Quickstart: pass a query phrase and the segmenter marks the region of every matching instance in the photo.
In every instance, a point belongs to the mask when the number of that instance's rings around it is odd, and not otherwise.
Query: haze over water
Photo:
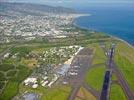
[[[75,24],[76,24],[81,27],[88,29],[104,32],[113,36],[115,36],[124,40],[133,45],[134,45],[134,7],[126,6],[109,6],[111,7],[106,6],[102,6],[100,7],[96,6],[93,6],[89,7],[85,7],[77,8],[77,11],[84,13],[88,13],[92,15],[90,16],[81,17],[75,20]]]

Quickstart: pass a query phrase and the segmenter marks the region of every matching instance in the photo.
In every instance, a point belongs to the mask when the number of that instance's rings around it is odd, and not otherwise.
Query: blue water
[[[81,27],[92,30],[104,32],[111,35],[115,36],[124,40],[133,45],[134,43],[134,8],[132,7],[90,7],[88,8],[82,8],[77,9],[79,12],[84,13],[88,13],[92,15],[90,16],[80,17],[75,20],[74,23]]]

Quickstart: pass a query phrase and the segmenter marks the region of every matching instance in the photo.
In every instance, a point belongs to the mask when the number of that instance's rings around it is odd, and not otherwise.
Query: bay
[[[104,32],[111,35],[122,39],[133,45],[134,45],[134,11],[133,7],[128,7],[130,6],[124,7],[117,7],[111,6],[113,7],[107,7],[104,6],[100,7],[92,7],[80,8],[76,10],[84,14],[91,14],[91,16],[83,16],[76,19],[75,20],[74,22],[77,26],[91,30],[100,31],[100,32]]]

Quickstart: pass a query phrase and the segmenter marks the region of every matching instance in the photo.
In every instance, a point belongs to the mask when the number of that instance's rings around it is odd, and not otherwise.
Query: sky
[[[85,3],[83,2],[88,3],[129,3],[134,2],[134,0],[5,0],[3,1],[7,1],[20,2],[27,2],[40,3]]]
[[[92,5],[103,4],[134,4],[134,0],[0,0],[1,1],[17,2],[21,2],[32,3],[47,4],[47,5],[60,6],[70,7],[77,6],[83,6],[81,5],[86,6]]]

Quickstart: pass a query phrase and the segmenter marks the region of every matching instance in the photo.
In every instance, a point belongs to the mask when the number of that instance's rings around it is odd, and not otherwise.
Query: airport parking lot
[[[90,68],[92,57],[92,53],[93,51],[89,48],[85,48],[81,50],[74,58],[71,64],[70,69],[69,69],[67,74],[64,78],[63,82],[66,83],[70,84],[72,86],[72,90],[69,97],[68,96],[68,100],[74,100],[78,91],[82,85],[83,87],[84,85],[84,78],[85,74],[88,69],[89,68]]]

